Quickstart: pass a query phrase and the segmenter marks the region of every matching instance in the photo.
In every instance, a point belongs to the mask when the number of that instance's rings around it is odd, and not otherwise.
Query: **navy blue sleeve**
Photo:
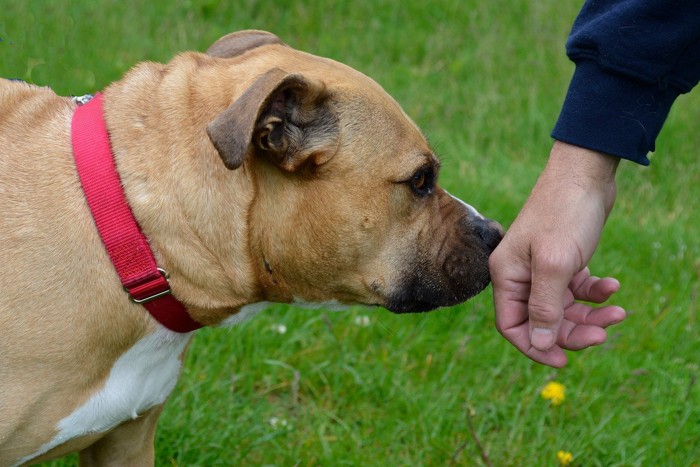
[[[655,141],[674,102],[679,95],[690,91],[700,81],[700,0],[588,0],[577,17],[566,45],[567,54],[576,66],[560,115],[552,134],[554,139],[633,161],[643,165],[649,165],[647,153],[655,150]]]

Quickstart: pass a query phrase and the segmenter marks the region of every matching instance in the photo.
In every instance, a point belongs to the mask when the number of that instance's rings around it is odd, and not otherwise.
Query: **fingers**
[[[601,278],[590,275],[589,267],[587,267],[575,274],[570,283],[569,287],[573,294],[576,300],[580,300],[597,303],[601,303],[609,299],[611,295],[617,292],[620,288],[620,284],[618,280],[613,278]]]
[[[598,326],[584,325],[578,325],[572,322],[565,320],[562,324],[558,341],[558,345],[568,350],[581,350],[594,345],[599,345],[605,342],[607,335],[606,330]]]
[[[607,335],[605,328],[611,325],[616,324],[624,320],[626,315],[624,310],[617,306],[607,306],[599,308],[594,308],[581,303],[576,303],[565,310],[565,318],[562,324],[557,341],[558,345],[568,350],[580,350],[595,345],[599,345],[605,342]]]
[[[558,259],[552,246],[539,244],[539,255],[531,250],[532,256],[524,260],[508,251],[498,249],[491,255],[490,264],[496,313],[496,325],[500,333],[521,352],[536,362],[558,368],[568,363],[564,350],[579,350],[605,342],[607,335],[605,328],[624,320],[626,311],[613,305],[596,308],[576,300],[597,303],[602,303],[619,290],[620,284],[616,279],[591,276],[587,267],[579,271],[575,264]]]
[[[522,353],[532,360],[538,363],[558,368],[565,366],[567,362],[567,358],[562,348],[558,346],[554,346],[546,351],[538,350],[530,344],[530,336],[528,322],[524,321],[520,325],[506,329],[499,329],[499,332],[514,346]]]
[[[556,368],[561,368],[565,366],[567,362],[567,358],[562,348],[555,346],[546,351],[542,351],[532,347],[524,354],[536,362]]]
[[[555,344],[564,314],[564,303],[573,274],[567,266],[555,260],[550,261],[551,256],[544,256],[538,257],[533,254],[532,265],[532,282],[531,291],[528,303],[530,342],[535,349],[542,351],[548,350]]]
[[[565,278],[563,273],[554,273],[554,279],[546,278],[539,282],[550,287],[534,290],[525,272],[512,266],[508,271],[513,278],[505,279],[499,276],[497,257],[492,259],[492,274],[494,282],[494,303],[496,310],[496,327],[503,336],[521,352],[536,362],[555,367],[563,367],[567,360],[563,349],[578,350],[603,343],[606,338],[605,327],[623,320],[626,314],[622,308],[611,306],[596,308],[575,301],[575,296],[590,301],[602,301],[620,288],[617,280],[592,277],[587,269],[574,274],[570,281]],[[539,267],[538,272],[545,277],[549,277],[547,268]],[[563,287],[563,297],[557,292],[556,287]]]
[[[512,282],[504,281],[503,287],[494,287],[494,298],[495,306],[498,311],[496,315],[496,327],[503,337],[521,352],[531,359],[539,363],[559,368],[566,364],[567,358],[560,347],[555,346],[546,351],[539,350],[531,346],[527,300],[530,294],[530,283]]]
[[[626,316],[625,310],[618,306],[607,306],[599,308],[594,308],[582,303],[576,303],[565,309],[565,319],[577,325],[589,325],[604,328],[618,323],[624,320]]]
[[[606,306],[597,308],[581,303],[575,303],[565,309],[564,316],[558,334],[555,345],[546,350],[538,349],[531,344],[526,304],[513,303],[507,308],[515,315],[521,316],[520,322],[507,328],[498,327],[500,333],[521,352],[536,362],[558,368],[565,366],[567,359],[563,349],[570,350],[580,350],[604,343],[607,338],[606,327],[616,324],[624,320],[626,316],[625,310],[617,306]]]
[[[583,303],[577,303],[573,300],[582,300],[597,303],[601,303],[605,301],[620,288],[620,282],[613,278],[599,278],[591,275],[587,267],[574,275],[568,286],[571,292],[565,305],[564,318],[557,337],[557,345],[568,350],[579,350],[605,342],[607,335],[604,328],[623,321],[626,315],[624,309],[616,306],[607,306],[599,308],[595,308]]]
[[[489,256],[489,269],[493,286],[496,325],[499,331],[516,327],[521,324],[527,322],[528,318],[527,302],[530,295],[530,275],[529,265],[524,261],[512,256],[511,252],[503,247],[507,239]]]
[[[567,362],[567,358],[563,350],[559,346],[555,346],[545,351],[539,350],[533,347],[529,347],[528,351],[524,352],[526,356],[536,362],[556,368],[561,368],[565,366]]]

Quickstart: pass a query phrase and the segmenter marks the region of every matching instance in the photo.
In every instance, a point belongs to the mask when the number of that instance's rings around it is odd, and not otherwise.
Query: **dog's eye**
[[[408,182],[411,189],[414,193],[420,196],[425,196],[431,194],[434,188],[435,178],[435,173],[433,167],[423,167],[414,173],[414,174]]]

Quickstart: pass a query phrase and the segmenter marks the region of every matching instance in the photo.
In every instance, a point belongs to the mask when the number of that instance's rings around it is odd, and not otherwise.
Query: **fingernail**
[[[553,332],[549,329],[543,328],[534,328],[531,335],[531,342],[532,346],[539,350],[547,350],[553,345],[554,341],[554,336]]]

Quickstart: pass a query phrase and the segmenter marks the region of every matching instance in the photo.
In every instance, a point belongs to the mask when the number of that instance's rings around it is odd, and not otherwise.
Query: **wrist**
[[[555,141],[546,166],[537,184],[545,193],[549,193],[546,197],[552,196],[557,197],[561,200],[586,199],[590,202],[598,201],[603,209],[606,219],[612,209],[616,196],[615,176],[620,159],[603,153],[561,142]]]
[[[545,170],[554,171],[558,176],[569,177],[575,181],[577,185],[586,185],[584,186],[614,184],[616,172],[620,159],[600,152],[559,141],[555,141]]]

